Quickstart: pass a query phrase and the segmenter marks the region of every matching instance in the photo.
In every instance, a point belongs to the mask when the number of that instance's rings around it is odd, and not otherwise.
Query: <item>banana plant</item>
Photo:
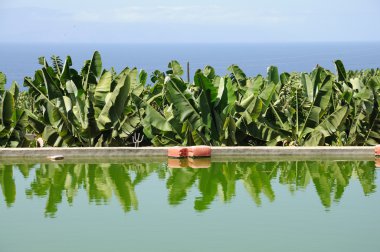
[[[71,58],[67,57],[64,64],[59,64],[58,60],[53,60],[54,67],[50,67],[45,58],[40,58],[43,68],[36,72],[34,80],[25,77],[25,86],[29,87],[29,91],[34,98],[42,115],[39,119],[30,115],[30,121],[35,124],[44,125],[42,133],[40,127],[35,129],[45,140],[51,146],[89,146],[124,145],[126,140],[133,134],[140,124],[140,116],[130,98],[131,93],[141,95],[145,82],[146,73],[142,71],[139,76],[136,69],[125,68],[120,74],[116,74],[113,69],[102,71],[102,64],[100,54],[96,51],[91,60],[85,62],[80,74],[71,68]]]
[[[0,91],[2,108],[1,129],[2,139],[17,139],[8,141],[2,140],[2,145],[13,146],[25,145],[23,141],[25,129],[40,136],[51,146],[113,146],[128,145],[133,134],[137,132],[145,134],[147,141],[155,146],[178,145],[198,145],[202,144],[218,146],[235,145],[372,145],[380,143],[380,97],[380,70],[347,71],[341,61],[335,61],[336,74],[319,66],[310,73],[279,73],[277,67],[268,67],[267,76],[248,77],[238,65],[232,65],[228,68],[229,74],[224,76],[218,76],[210,65],[201,70],[197,70],[191,84],[181,79],[184,72],[178,61],[170,61],[166,72],[155,70],[151,76],[152,85],[147,85],[147,72],[126,68],[119,73],[103,69],[100,53],[95,52],[90,60],[86,61],[80,71],[73,70],[71,57],[67,57],[64,63],[58,56],[53,56],[50,64],[43,56],[39,60],[42,69],[35,71],[34,78],[25,77],[24,84],[28,89],[28,95],[22,94],[21,100],[17,86],[13,84],[9,91],[5,90],[5,75],[0,73]],[[25,126],[25,116],[30,124]],[[10,121],[18,126],[12,127]]]
[[[183,72],[178,62],[172,61],[169,65],[169,69],[166,73],[160,73],[156,71],[152,79],[155,83],[151,90],[151,94],[145,101],[139,100],[137,103],[141,105],[145,112],[143,123],[145,134],[151,139],[154,145],[174,144],[177,145],[196,145],[201,144],[224,145],[228,141],[232,141],[231,145],[236,144],[235,135],[236,128],[234,119],[228,114],[228,110],[225,110],[228,104],[227,97],[227,92],[225,89],[225,79],[214,75],[214,71],[211,67],[207,66],[203,72],[200,70],[196,71],[193,84],[184,82],[181,77]]]
[[[17,83],[13,82],[9,90],[5,90],[4,87],[6,83],[6,79],[4,74],[0,72],[0,147],[17,147],[24,146],[28,145],[28,141],[25,137],[26,131],[28,124],[26,111],[24,109],[16,107],[16,104],[19,92],[19,88]]]
[[[276,144],[282,140],[287,133],[281,118],[279,116],[274,109],[274,103],[276,92],[276,90],[280,90],[282,85],[279,78],[278,69],[275,67],[269,67],[267,73],[267,78],[265,79],[261,77],[243,79],[244,75],[241,70],[237,71],[238,67],[234,66],[233,76],[235,72],[239,72],[239,82],[236,81],[237,77],[232,78],[233,83],[233,88],[236,100],[235,101],[235,115],[237,128],[244,134],[251,137],[250,144],[260,144],[264,143],[269,145]],[[238,83],[247,83],[244,86]],[[275,116],[274,114],[270,112],[275,112]]]
[[[144,129],[144,134],[150,139],[152,144],[156,146],[169,145],[173,145],[208,144],[207,139],[203,136],[201,131],[203,127],[202,120],[198,112],[195,99],[189,88],[189,84],[183,81],[181,77],[183,73],[182,66],[176,61],[171,61],[168,66],[169,70],[164,73],[157,71],[153,73],[151,80],[155,82],[153,86],[149,88],[143,99],[133,94],[134,102],[143,114],[142,124]]]
[[[341,101],[349,108],[348,117],[344,126],[344,130],[341,135],[341,140],[335,144],[356,145],[375,145],[380,142],[380,117],[379,104],[380,100],[379,96],[380,86],[380,78],[374,71],[368,71],[363,75],[359,77],[351,72],[346,72],[344,65],[341,61],[337,60],[335,63],[338,74],[338,81],[336,81],[336,89],[337,101]],[[349,76],[353,76],[350,79]]]

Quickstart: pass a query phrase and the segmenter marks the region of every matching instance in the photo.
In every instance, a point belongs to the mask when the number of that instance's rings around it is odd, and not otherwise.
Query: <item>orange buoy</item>
[[[188,159],[169,158],[168,161],[168,168],[174,169],[175,168],[187,168],[188,166]]]
[[[375,156],[380,156],[380,145],[376,145],[375,148]]]
[[[211,155],[211,148],[210,146],[200,145],[202,146],[197,146],[189,147],[188,150],[188,156],[191,157],[210,157]]]
[[[188,155],[188,151],[186,147],[176,146],[177,147],[172,147],[168,148],[168,157],[179,158],[187,157]]]
[[[197,169],[202,168],[210,168],[211,164],[211,159],[209,158],[203,158],[195,159],[192,158],[188,159],[188,166],[191,168]]]

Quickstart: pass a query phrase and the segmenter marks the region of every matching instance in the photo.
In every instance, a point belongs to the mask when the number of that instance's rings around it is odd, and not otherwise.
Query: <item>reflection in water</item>
[[[374,162],[360,161],[300,161],[266,162],[259,163],[251,162],[219,162],[211,163],[211,168],[204,168],[210,165],[209,160],[201,160],[202,163],[176,160],[167,162],[169,167],[196,167],[205,169],[182,168],[176,169],[167,168],[166,164],[153,163],[141,164],[51,164],[25,165],[0,165],[0,185],[7,206],[11,207],[15,203],[16,193],[16,186],[13,173],[17,170],[25,177],[33,176],[33,180],[26,191],[28,197],[38,196],[46,199],[45,216],[54,217],[65,193],[69,205],[73,203],[78,190],[85,190],[88,195],[89,201],[98,204],[106,204],[114,194],[125,212],[138,209],[138,201],[135,188],[142,181],[153,173],[166,182],[168,193],[168,201],[170,205],[178,205],[187,198],[187,194],[190,188],[197,187],[201,196],[194,198],[194,210],[201,211],[208,209],[218,195],[224,202],[228,202],[235,196],[236,184],[240,180],[256,205],[261,206],[263,196],[270,201],[275,201],[276,194],[271,185],[278,183],[287,186],[291,193],[306,189],[309,185],[313,185],[324,207],[329,208],[333,201],[340,201],[351,179],[358,178],[365,196],[375,192],[375,186],[376,173]]]
[[[203,168],[210,168],[211,166],[211,159],[209,158],[169,158],[168,161],[168,168],[196,168],[194,169]]]
[[[0,181],[1,187],[5,200],[6,203],[8,207],[12,206],[12,205],[15,201],[16,189],[15,182],[13,176],[13,170],[12,165],[1,165],[0,168]]]

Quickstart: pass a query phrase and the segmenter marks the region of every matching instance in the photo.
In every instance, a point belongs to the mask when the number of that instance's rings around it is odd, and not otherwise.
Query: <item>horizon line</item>
[[[369,43],[373,44],[380,43],[380,40],[374,40],[364,41],[366,40],[361,41],[356,41],[286,41],[282,42],[274,41],[253,41],[237,42],[233,41],[229,42],[56,42],[58,41],[50,42],[46,41],[42,42],[34,41],[30,42],[8,41],[0,41],[0,45],[10,45],[8,44],[17,45],[24,45],[29,44],[27,45],[42,44],[60,44],[58,45],[69,44],[98,45],[100,44],[105,45],[103,44],[114,45],[181,45],[192,45],[205,44],[216,45],[237,44],[239,45],[244,44],[248,45],[255,44],[259,45],[266,44],[275,44],[273,45],[280,44],[350,44],[365,43]]]

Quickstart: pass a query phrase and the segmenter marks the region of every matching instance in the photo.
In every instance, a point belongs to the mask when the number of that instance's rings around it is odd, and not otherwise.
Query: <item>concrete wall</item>
[[[321,158],[327,157],[366,158],[374,157],[374,147],[212,147],[212,157],[280,157],[298,157],[311,156]],[[71,158],[81,158],[132,157],[166,157],[168,147],[142,147],[138,148],[124,147],[107,148],[103,147],[95,148],[88,148],[83,147],[79,148],[0,148],[0,159],[11,158],[19,158],[23,157],[32,158],[46,158],[47,156],[60,155]]]

